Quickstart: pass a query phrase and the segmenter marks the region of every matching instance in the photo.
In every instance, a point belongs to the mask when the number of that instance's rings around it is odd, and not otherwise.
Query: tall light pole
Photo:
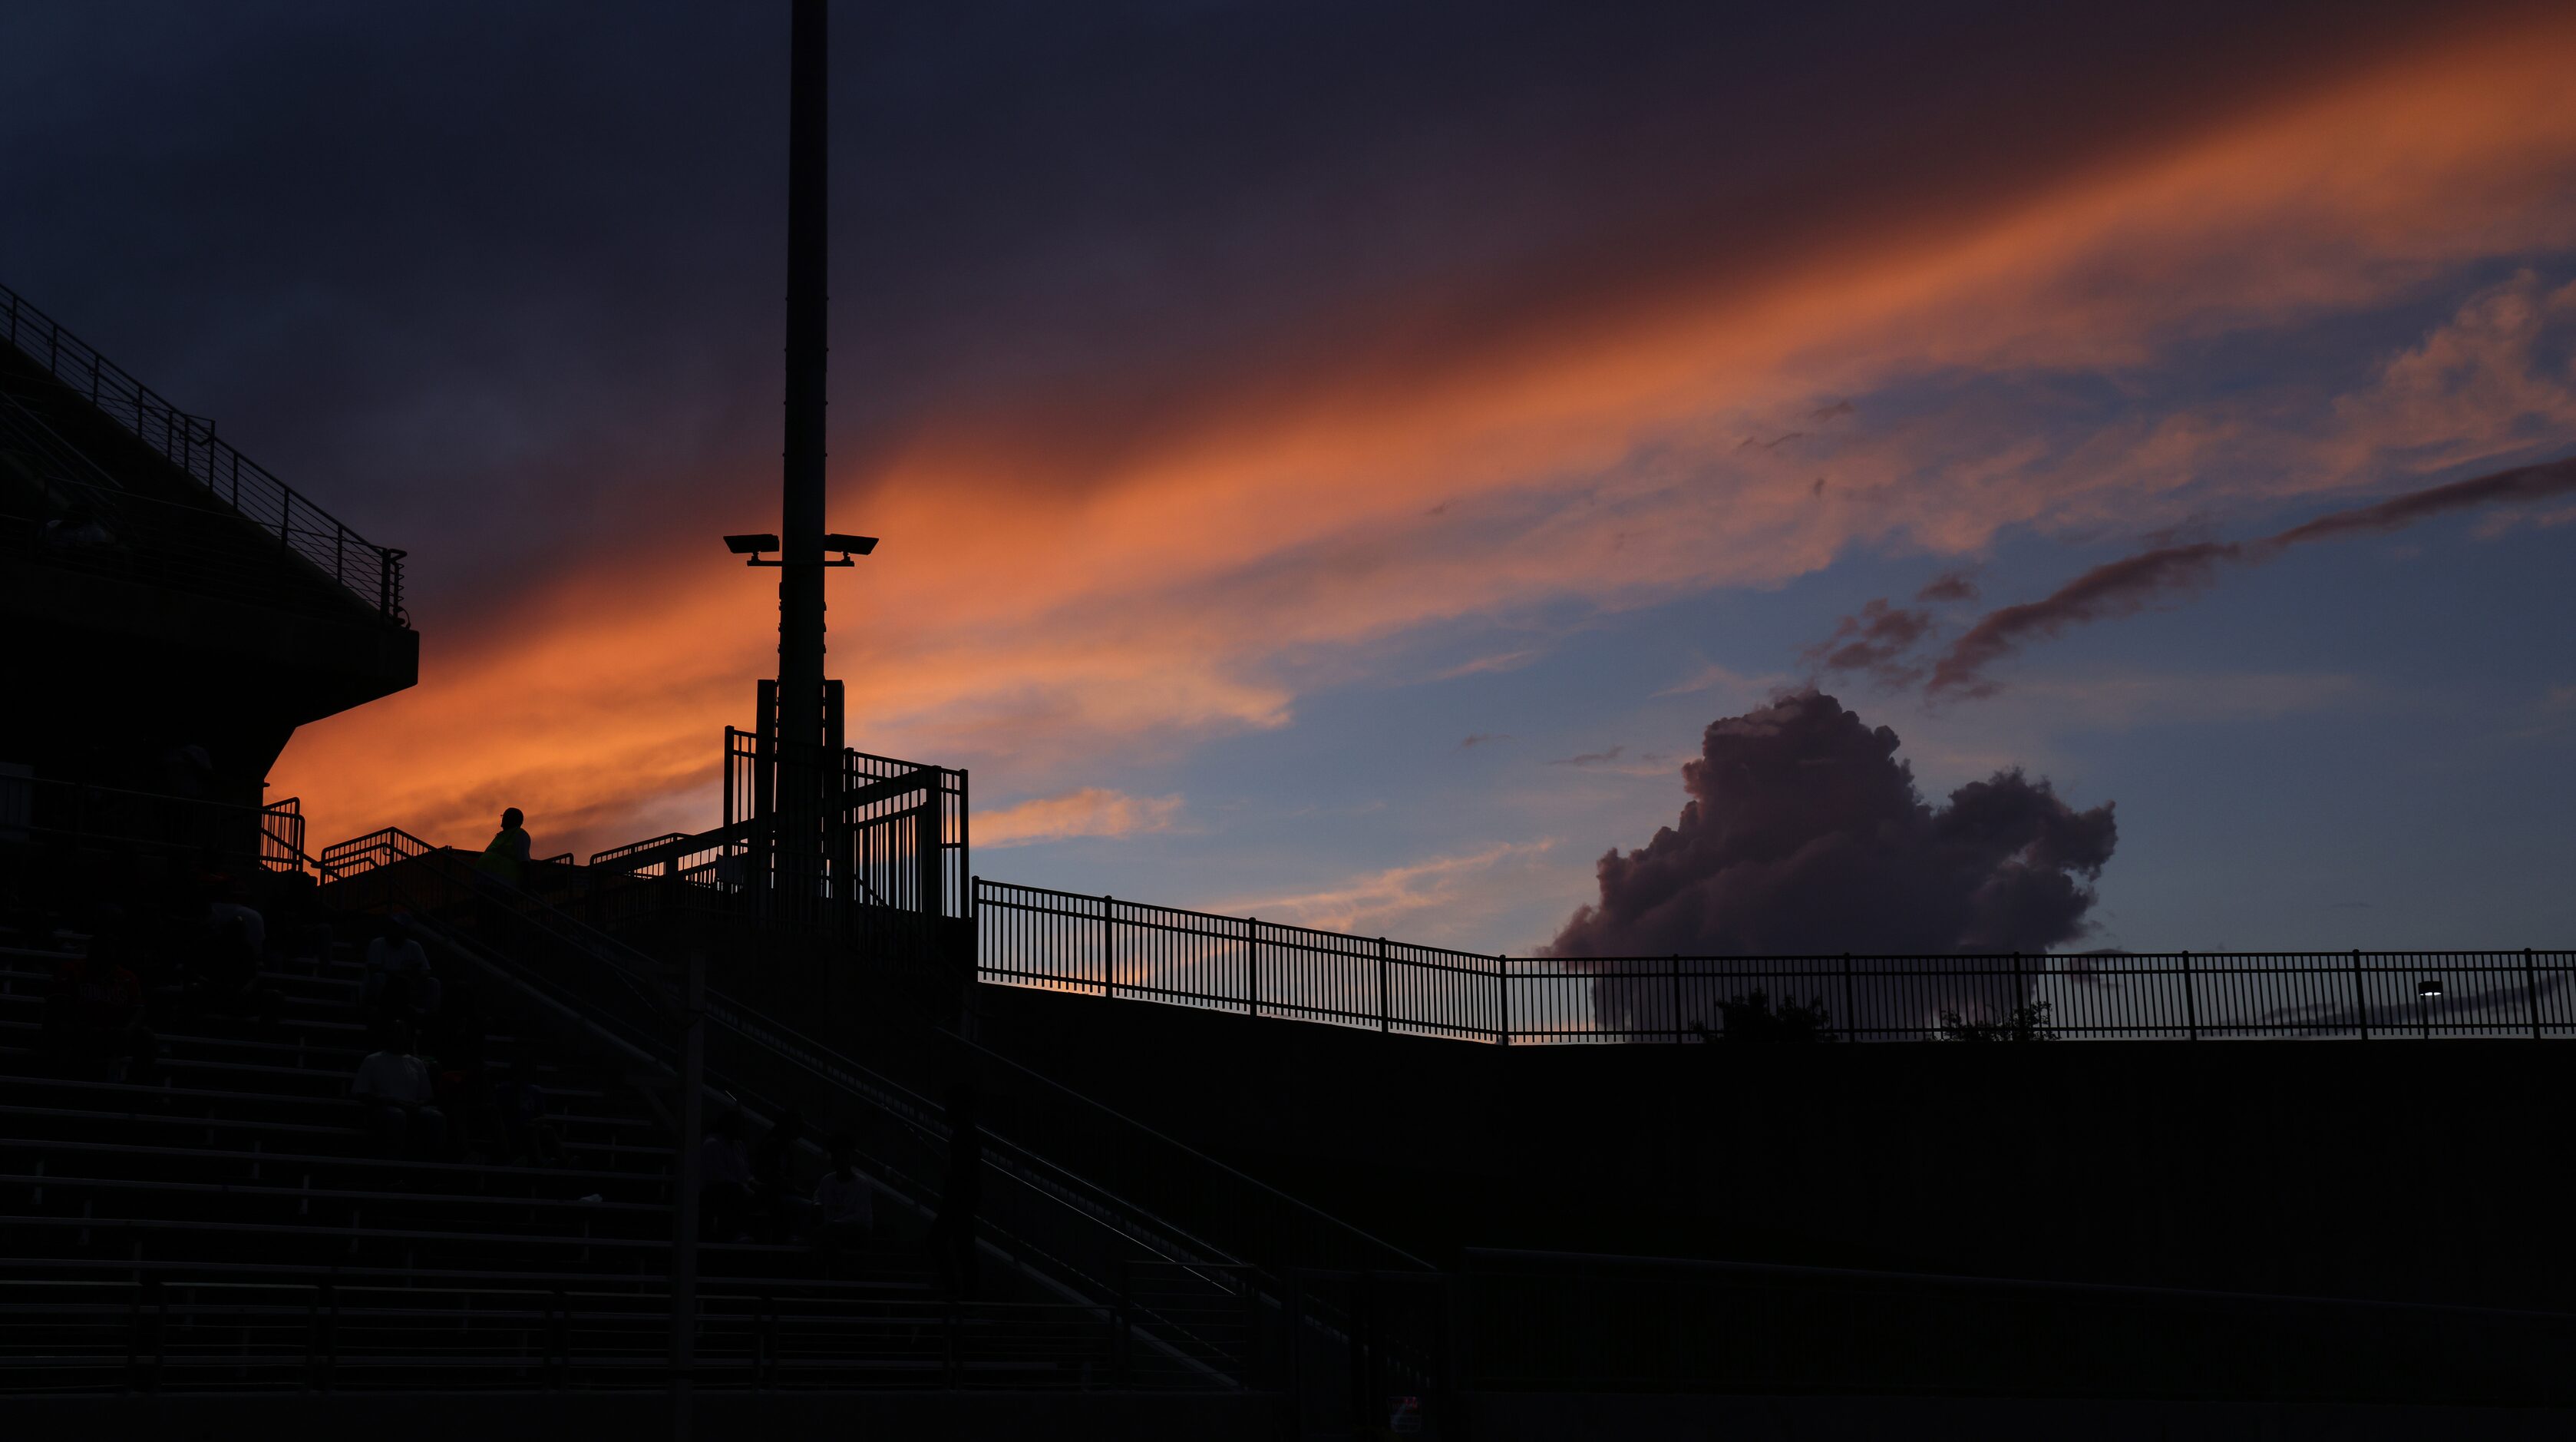
[[[729,547],[752,565],[779,567],[779,671],[773,708],[764,704],[755,732],[763,738],[752,814],[767,825],[751,839],[750,884],[765,913],[803,917],[818,903],[824,883],[828,789],[837,785],[840,767],[827,751],[839,733],[838,718],[826,714],[824,570],[874,549],[875,539],[825,533],[828,212],[827,122],[828,42],[826,0],[793,0],[791,31],[786,379],[781,532],[726,537]],[[837,562],[824,559],[827,549],[843,553]]]
[[[828,175],[827,168],[828,37],[826,0],[793,0],[791,57],[786,371],[777,734],[783,756],[801,755],[823,743],[825,630],[824,561]],[[815,814],[782,794],[782,809],[790,817]]]

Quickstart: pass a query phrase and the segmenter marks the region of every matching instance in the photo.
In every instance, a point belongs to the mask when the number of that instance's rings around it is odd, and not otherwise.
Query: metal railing
[[[284,872],[302,871],[305,824],[298,798],[288,798],[257,808],[210,800],[53,778],[0,774],[0,844],[43,839],[174,854],[192,861],[208,857]]]
[[[0,323],[11,346],[58,381],[276,541],[280,552],[309,564],[388,620],[408,625],[403,603],[403,551],[371,544],[216,435],[213,421],[179,410],[10,289],[0,285]]]
[[[1248,1014],[1318,1021],[1407,1034],[1500,1042],[1510,1035],[1503,958],[1444,949],[976,878],[974,888],[978,976],[985,980]]]
[[[1114,1293],[1121,1269],[1151,1262],[1218,1268],[1324,1262],[1368,1266],[1421,1266],[1420,1261],[1117,1114],[1016,1070],[950,1035],[908,1026],[911,1037],[899,1060],[925,1091],[981,1069],[996,1083],[985,1128],[985,1225],[1008,1248],[1093,1297]],[[651,1057],[673,1046],[668,967],[524,890],[470,876],[466,858],[391,829],[326,848],[320,865],[330,879],[386,888],[377,903],[403,906],[439,925],[452,913],[487,959]],[[823,1015],[783,994],[801,1022],[791,1026],[736,995],[710,987],[706,1004],[709,1077],[746,1100],[801,1111],[819,1132],[848,1127],[875,1175],[900,1195],[936,1198],[948,1148],[943,1107],[916,1089],[819,1041],[805,1019]],[[1110,1169],[1116,1191],[1012,1140],[1017,1123]]]
[[[1485,955],[978,879],[973,886],[979,980],[1413,1035],[1510,1044],[1803,1039],[1873,1041],[1993,1038],[2171,1040],[2576,1036],[2576,953],[2557,951],[2178,953],[1778,957],[1520,958]]]

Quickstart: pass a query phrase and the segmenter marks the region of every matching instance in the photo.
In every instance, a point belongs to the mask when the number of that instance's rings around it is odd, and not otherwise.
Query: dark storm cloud
[[[2040,951],[2084,935],[2095,879],[2112,854],[2117,834],[2110,804],[2076,812],[2048,784],[2011,769],[1959,788],[1938,808],[1921,799],[1892,729],[1868,726],[1833,697],[1810,691],[1708,726],[1699,757],[1682,768],[1689,799],[1676,822],[1634,852],[1611,851],[1598,862],[1599,900],[1572,915],[1549,947],[1557,957],[1754,956]]]
[[[1869,672],[1884,686],[1892,688],[1908,685],[1921,674],[1918,668],[1907,666],[1902,659],[1934,626],[1930,612],[1893,606],[1888,600],[1881,598],[1869,601],[1858,615],[1844,617],[1828,639],[1806,649],[1804,657],[1824,670],[1849,673]]]
[[[1858,615],[1843,617],[1829,637],[1802,653],[1824,672],[1869,675],[1885,688],[1900,689],[1921,680],[1927,695],[1990,696],[2002,688],[1989,671],[2025,647],[2097,621],[2125,616],[2208,587],[2226,566],[2262,564],[2294,546],[2357,535],[2392,531],[2435,517],[2490,506],[2546,501],[2576,493],[2576,457],[2490,473],[2319,517],[2268,537],[2246,542],[2202,541],[2163,545],[2088,570],[2040,600],[1989,611],[1955,637],[1928,667],[1916,660],[1916,649],[1936,628],[1930,612],[1897,607],[1885,598],[1871,600]],[[1918,593],[1918,602],[1972,600],[1978,591],[1962,574],[1944,574]]]
[[[1586,768],[1609,764],[1618,760],[1625,752],[1625,745],[1614,745],[1603,751],[1576,755],[1552,760],[1547,764],[1581,768]]]
[[[2261,564],[2293,546],[2398,529],[2426,519],[2492,505],[2535,502],[2576,493],[2576,458],[2507,469],[2323,516],[2263,539],[2243,543],[2203,542],[2159,548],[2093,568],[2040,601],[2001,608],[1985,616],[1957,638],[1934,665],[1926,689],[1934,694],[1990,695],[1999,687],[1986,670],[2026,645],[2100,619],[2135,613],[2146,606],[2206,586],[2225,563]]]
[[[2311,3],[2267,7],[1863,6],[842,6],[835,12],[834,455],[849,473],[962,415],[997,446],[1042,441],[1064,484],[1083,484],[1160,427],[1222,424],[1231,409],[1323,387],[1409,383],[1764,276],[1836,244],[1958,222],[2225,123],[2473,20],[2462,8]],[[14,7],[0,15],[0,189],[23,222],[0,231],[0,276],[377,539],[410,548],[425,618],[501,612],[572,559],[751,524],[775,466],[785,26],[782,6],[459,4],[430,7],[165,4]]]
[[[1985,668],[2034,641],[2053,638],[2071,627],[2110,617],[2133,614],[2152,602],[2207,586],[2221,564],[2245,557],[2246,547],[2233,543],[2206,542],[2153,550],[2094,568],[2040,601],[2005,607],[1987,614],[1956,639],[1935,664],[1926,690],[1935,693],[1950,691],[1973,696],[1990,695],[1998,686],[1984,675]]]

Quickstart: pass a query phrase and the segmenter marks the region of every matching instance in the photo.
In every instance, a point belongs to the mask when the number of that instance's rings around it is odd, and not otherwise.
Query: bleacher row
[[[523,1059],[540,1090],[551,1156],[507,1161],[490,1135],[463,1139],[444,1161],[374,1156],[349,1086],[373,1039],[360,1009],[361,969],[344,937],[302,970],[270,960],[258,981],[279,999],[270,1016],[156,1015],[157,1060],[69,1067],[45,1045],[43,1007],[58,964],[90,945],[76,929],[0,932],[0,1388],[19,1391],[462,1386],[570,1388],[663,1385],[671,1352],[672,1145],[643,1093],[557,1039],[525,1030],[482,1037],[486,1064]],[[871,1242],[826,1267],[803,1242],[710,1241],[700,1246],[699,1386],[1094,1386],[1122,1379],[1120,1332],[1108,1310],[1055,1297],[962,1301],[942,1295],[926,1264],[915,1211],[889,1197]]]

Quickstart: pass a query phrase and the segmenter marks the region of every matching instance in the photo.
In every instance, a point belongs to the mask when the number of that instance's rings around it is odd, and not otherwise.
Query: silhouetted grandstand
[[[848,746],[839,684],[822,679],[822,575],[876,543],[822,531],[823,5],[799,0],[793,61],[787,490],[782,534],[727,537],[735,553],[781,569],[781,680],[760,682],[750,727],[723,735],[721,822],[572,858],[444,846],[394,825],[324,846],[264,778],[295,727],[415,682],[400,551],[367,542],[12,292],[0,290],[0,630],[15,684],[0,719],[0,1399],[24,1434],[555,1437],[569,1428],[750,1437],[880,1426],[903,1435],[1423,1436],[2085,1434],[2145,1401],[2173,1426],[2279,1434],[2296,1407],[2398,1402],[2449,1436],[2524,1421],[2565,1430],[2576,1268],[2551,1038],[2576,1035],[2576,959],[2566,954],[1506,958],[992,881],[973,874],[967,774]],[[2284,1041],[2509,1038],[2526,1045],[2292,1048]]]

